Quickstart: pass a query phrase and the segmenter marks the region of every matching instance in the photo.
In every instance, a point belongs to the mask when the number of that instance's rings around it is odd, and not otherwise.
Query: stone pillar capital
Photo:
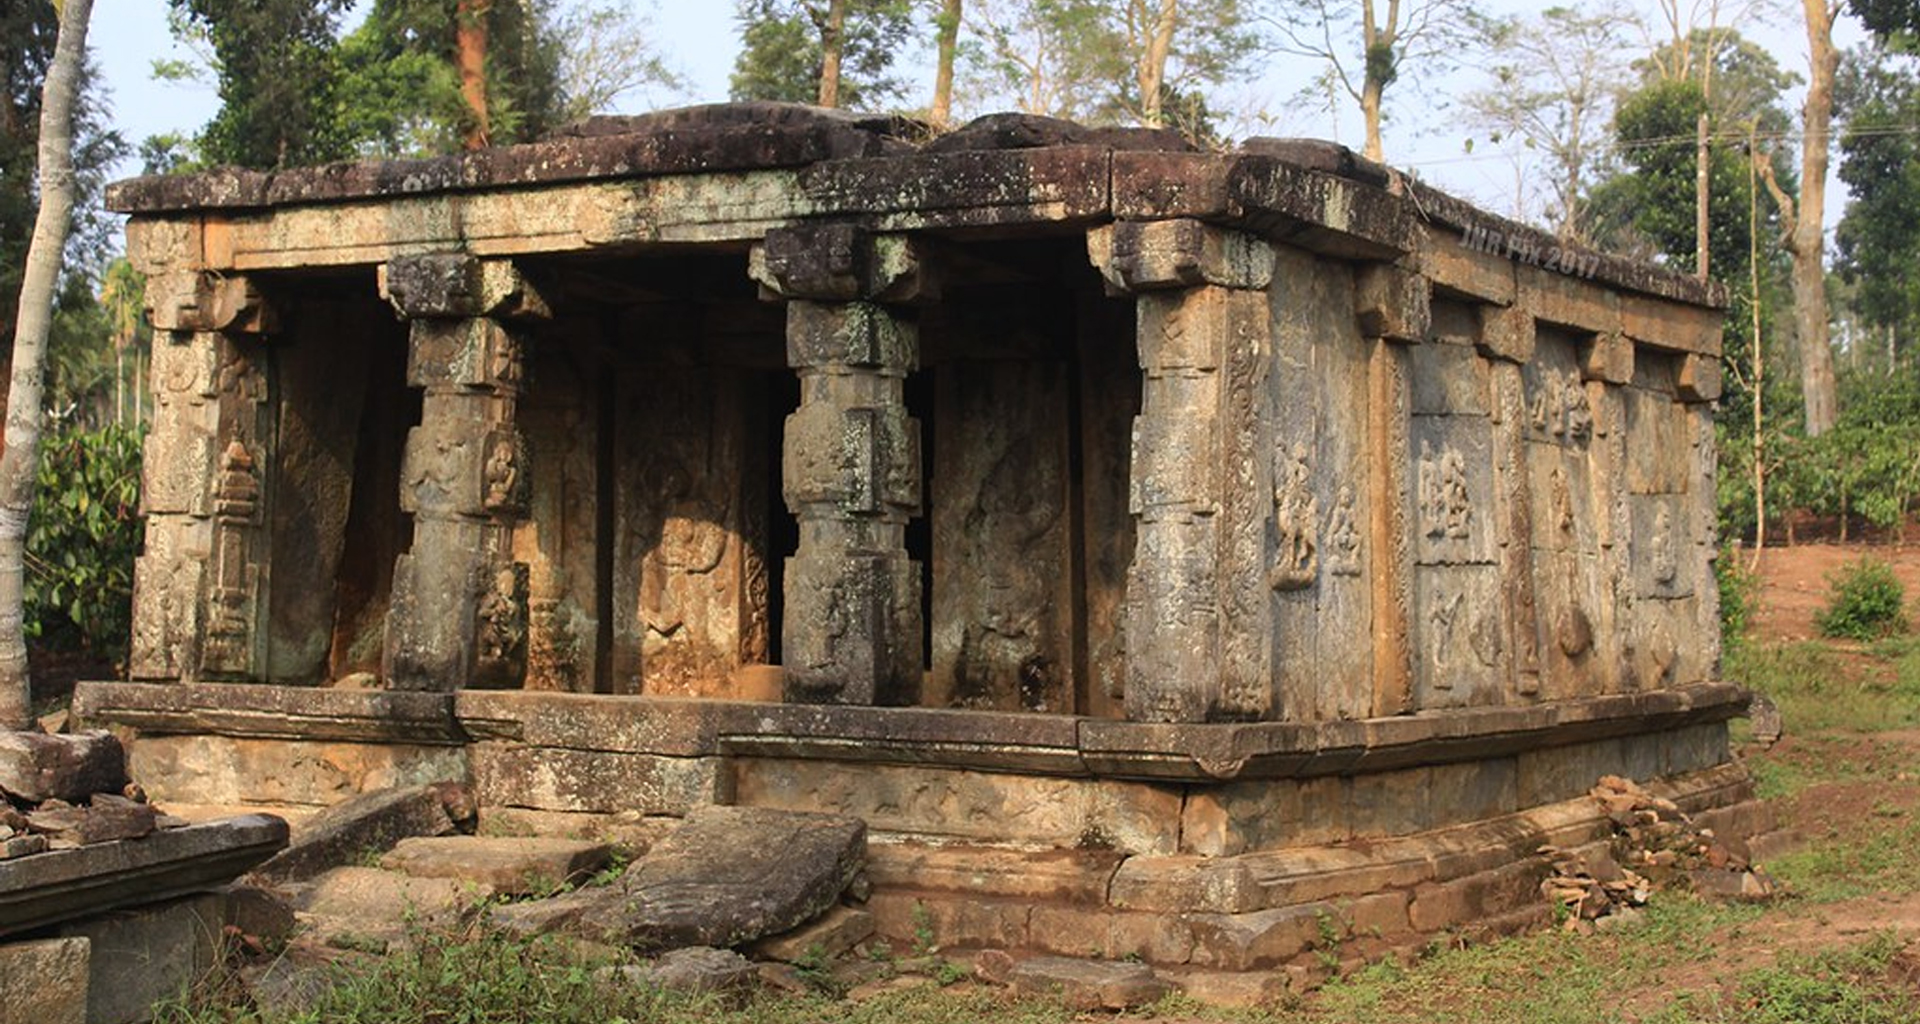
[[[145,294],[147,315],[152,326],[160,331],[213,331],[231,334],[270,334],[279,326],[276,313],[251,276],[190,271],[155,275],[148,279]]]
[[[767,298],[846,302],[863,300],[899,304],[937,299],[937,282],[918,243],[906,235],[873,233],[849,223],[822,223],[773,229],[751,250],[749,270]]]
[[[1087,234],[1089,260],[1102,275],[1111,294],[1210,285],[1239,289],[1265,289],[1271,281],[1274,267],[1273,247],[1259,237],[1188,218],[1156,221],[1122,221],[1097,227]]]
[[[510,260],[484,260],[463,252],[397,256],[379,268],[380,294],[406,319],[491,317],[501,319],[544,319],[551,315],[545,299]]]
[[[1424,342],[1431,330],[1431,282],[1421,274],[1393,264],[1371,263],[1357,268],[1355,276],[1355,313],[1361,333],[1367,337],[1411,344]]]

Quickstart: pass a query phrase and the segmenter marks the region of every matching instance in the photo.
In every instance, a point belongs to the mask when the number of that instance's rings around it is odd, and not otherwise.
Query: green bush
[[[1826,637],[1872,640],[1906,632],[1909,627],[1905,609],[1904,589],[1890,567],[1884,562],[1868,557],[1863,557],[1829,575],[1831,594],[1828,604],[1816,617],[1816,624]]]
[[[111,425],[92,430],[57,424],[43,439],[36,494],[27,537],[25,596],[26,633],[47,646],[121,658],[129,635],[133,562],[142,537],[138,510],[142,429]]]

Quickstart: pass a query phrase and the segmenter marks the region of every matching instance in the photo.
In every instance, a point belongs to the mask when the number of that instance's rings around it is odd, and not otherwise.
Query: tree
[[[213,58],[221,107],[202,133],[200,147],[207,162],[261,168],[283,167],[344,158],[351,152],[350,142],[336,130],[334,109],[344,98],[338,93],[334,58],[336,24],[351,0],[168,0],[184,30],[201,33]]]
[[[1876,47],[1852,51],[1844,58],[1836,85],[1836,103],[1843,123],[1838,174],[1851,196],[1836,231],[1836,269],[1840,277],[1855,288],[1853,311],[1870,332],[1886,339],[1885,346],[1895,353],[1907,351],[1920,336],[1920,239],[1911,228],[1912,211],[1920,208],[1920,66],[1914,59]]]
[[[561,116],[569,122],[606,109],[626,94],[653,86],[673,94],[685,90],[686,80],[654,51],[652,25],[630,4],[577,4],[559,14],[551,26],[550,35],[566,43],[559,56],[559,86],[565,99]]]
[[[1838,0],[1802,0],[1804,22],[1809,42],[1811,74],[1802,107],[1800,193],[1797,203],[1770,173],[1763,178],[1789,226],[1783,229],[1783,243],[1793,262],[1794,321],[1804,406],[1804,426],[1808,437],[1817,437],[1833,427],[1837,418],[1837,390],[1830,339],[1830,317],[1826,293],[1824,209],[1833,105],[1833,89],[1840,56],[1833,42],[1833,24],[1838,12]]]
[[[936,128],[946,128],[951,122],[953,80],[958,38],[964,12],[963,0],[940,0],[940,12],[936,18],[936,68],[934,89],[929,111],[929,119]]]
[[[151,140],[143,150],[151,167],[182,169],[222,163],[261,168],[301,165],[358,157],[432,155],[480,142],[509,143],[533,139],[561,123],[569,106],[560,80],[561,46],[553,26],[539,15],[530,0],[375,0],[361,25],[343,38],[338,36],[340,17],[352,0],[169,0],[176,14],[176,33],[202,44],[223,105],[196,140]],[[189,67],[162,68],[170,77],[194,73]]]
[[[1624,45],[1632,14],[1619,7],[1609,6],[1588,13],[1573,8],[1551,7],[1534,16],[1479,20],[1480,43],[1491,59],[1487,70],[1494,81],[1489,87],[1466,94],[1464,102],[1474,121],[1492,133],[1494,142],[1513,137],[1547,164],[1548,217],[1561,237],[1580,242],[1588,241],[1587,192],[1608,147],[1608,125],[1614,100],[1628,71]]]
[[[82,77],[91,0],[67,0],[61,8],[56,47],[45,79],[38,143],[39,206],[22,276],[4,432],[5,448],[0,454],[0,727],[22,729],[31,725],[31,696],[24,632],[24,547],[37,470],[42,412],[42,358],[52,319],[55,292],[65,251],[75,196],[73,153],[73,117]]]
[[[1912,52],[1920,41],[1920,3],[1915,0],[1848,0],[1847,7],[1881,43],[1891,49],[1907,52]]]
[[[1178,0],[1008,0],[977,5],[979,30],[985,42],[983,68],[989,89],[1009,98],[1024,111],[1087,121],[1177,127],[1192,138],[1205,139],[1212,135],[1204,93],[1242,73],[1259,43],[1240,0]]]
[[[1383,11],[1378,0],[1280,0],[1267,20],[1277,31],[1278,52],[1313,58],[1324,63],[1324,82],[1347,93],[1360,107],[1365,123],[1365,156],[1376,161],[1384,159],[1382,132],[1385,93],[1411,65],[1425,71],[1443,70],[1467,39],[1474,9],[1471,0],[1387,0]]]
[[[55,8],[47,2],[0,4],[0,372],[4,372],[4,353],[11,347],[22,272],[38,206],[34,172],[41,117],[42,87],[54,56],[59,24]],[[76,198],[74,219],[67,240],[66,265],[83,273],[63,274],[56,303],[56,338],[70,325],[67,311],[83,308],[91,299],[85,271],[97,266],[112,247],[119,221],[101,209],[98,202],[108,169],[126,153],[125,141],[107,124],[107,106],[99,94],[91,67],[82,66],[72,119]]]
[[[767,100],[823,104],[831,98],[833,106],[871,108],[903,95],[901,83],[890,74],[895,59],[912,34],[911,0],[831,0],[831,4],[801,0],[740,0],[738,19],[743,44],[731,78],[730,93],[734,100]],[[834,54],[829,96],[828,53]]]

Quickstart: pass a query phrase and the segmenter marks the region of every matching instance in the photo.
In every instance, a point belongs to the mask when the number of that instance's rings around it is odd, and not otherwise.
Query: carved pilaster
[[[411,321],[408,383],[423,390],[421,423],[409,431],[402,468],[401,504],[415,522],[412,549],[397,559],[387,629],[384,674],[395,689],[449,690],[465,686],[516,687],[526,679],[529,572],[511,557],[511,530],[525,515],[528,499],[525,445],[514,424],[521,384],[524,340],[512,321],[545,317],[546,304],[508,262],[482,261],[459,253],[398,258],[382,269],[382,289],[399,314]]]
[[[1137,342],[1144,380],[1131,469],[1131,506],[1139,527],[1123,613],[1127,661],[1125,693],[1127,715],[1134,720],[1173,722],[1266,718],[1273,710],[1272,594],[1302,571],[1299,551],[1271,552],[1276,488],[1273,431],[1261,412],[1273,350],[1266,287],[1273,273],[1273,251],[1258,239],[1191,221],[1116,224],[1089,234],[1089,254],[1112,290],[1137,292]]]
[[[200,273],[155,274],[147,283],[148,315],[156,331],[150,370],[156,410],[143,457],[143,508],[148,521],[146,552],[137,559],[130,675],[140,679],[254,679],[263,674],[269,538],[266,531],[268,494],[266,474],[274,443],[268,358],[262,339],[276,327],[274,311],[251,278]]]
[[[788,700],[827,703],[911,702],[916,696],[924,665],[920,568],[905,552],[905,524],[922,511],[919,424],[906,413],[903,381],[919,360],[916,329],[897,304],[928,295],[932,282],[908,238],[869,235],[843,224],[772,231],[752,253],[751,270],[768,296],[787,300],[787,357],[801,380],[801,404],[784,425],[782,493],[799,526],[798,549],[785,565],[782,643]]]

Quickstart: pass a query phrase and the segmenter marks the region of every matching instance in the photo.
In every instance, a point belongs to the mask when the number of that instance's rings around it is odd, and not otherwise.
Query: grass
[[[1742,683],[1772,699],[1780,709],[1787,728],[1800,735],[1824,732],[1869,732],[1920,725],[1920,644],[1908,637],[1845,652],[1827,643],[1809,642],[1773,645],[1742,644],[1729,651],[1724,672],[1728,679]]]

